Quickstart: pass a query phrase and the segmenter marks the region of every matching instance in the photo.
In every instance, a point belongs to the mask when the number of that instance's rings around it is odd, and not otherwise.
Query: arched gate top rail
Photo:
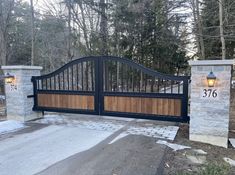
[[[69,67],[75,64],[77,64],[86,61],[95,61],[98,59],[102,61],[106,60],[115,61],[122,63],[128,64],[130,66],[134,67],[134,68],[142,70],[144,73],[164,79],[173,80],[189,80],[190,77],[188,76],[176,76],[158,72],[158,71],[153,70],[135,62],[134,61],[127,58],[123,58],[114,56],[87,56],[89,57],[84,57],[75,59],[69,62],[60,68],[51,73],[40,76],[35,77],[35,79],[38,79],[49,78],[60,73]]]

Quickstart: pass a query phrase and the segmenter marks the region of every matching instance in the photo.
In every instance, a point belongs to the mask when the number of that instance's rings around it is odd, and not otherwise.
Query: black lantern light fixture
[[[4,77],[4,78],[6,82],[6,83],[10,84],[11,82],[12,84],[15,78],[14,76],[9,74],[8,72]]]
[[[214,87],[216,79],[216,77],[212,71],[207,75],[207,79],[208,87]]]

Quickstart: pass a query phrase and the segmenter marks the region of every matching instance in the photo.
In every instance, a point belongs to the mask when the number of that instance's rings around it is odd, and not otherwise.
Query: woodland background
[[[98,55],[108,55],[126,57],[155,70],[166,73],[175,74],[180,74],[187,66],[188,59],[234,59],[235,51],[235,0],[30,0],[26,1],[20,0],[0,0],[0,64],[3,65],[39,65],[44,67],[44,72],[50,72],[60,67],[66,63],[74,59],[85,56]]]

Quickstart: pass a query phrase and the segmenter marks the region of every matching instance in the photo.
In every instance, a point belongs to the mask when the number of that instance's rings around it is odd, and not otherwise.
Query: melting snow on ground
[[[120,134],[109,143],[110,144],[111,144],[122,138],[127,137],[125,136],[130,135],[128,133],[124,132]]]
[[[156,143],[165,145],[171,148],[175,151],[184,149],[188,149],[192,147],[177,144],[170,143],[166,141],[162,140],[158,140]]]
[[[235,166],[235,160],[234,160],[230,158],[225,157],[224,160],[225,161],[231,165],[231,166]]]
[[[230,138],[229,140],[233,147],[234,149],[235,147],[235,139],[234,138]]]
[[[123,132],[119,135],[113,140],[109,143],[111,144],[120,139],[128,135],[141,135],[156,138],[166,139],[170,140],[174,140],[175,137],[179,128],[180,127],[174,126],[163,126],[158,125],[154,126],[147,126],[143,127],[143,126],[136,127],[130,126],[127,130]]]
[[[76,127],[88,129],[102,131],[106,131],[115,132],[125,126],[119,123],[118,122],[114,123],[110,121],[88,121],[72,119],[68,117],[64,117],[56,115],[47,115],[43,117],[45,118],[36,121],[34,121],[38,123],[49,124],[54,124],[58,125],[62,124],[63,125]]]
[[[0,142],[0,169],[1,175],[30,175],[35,174],[54,164],[59,161],[63,160],[77,153],[87,150],[91,148],[105,139],[110,136],[114,132],[106,131],[100,131],[82,128],[72,126],[70,127],[59,125],[50,125],[52,126],[45,127],[39,130],[29,133],[17,135],[12,138],[5,139]]]
[[[98,121],[78,120],[67,117],[65,117],[57,115],[45,115],[43,119],[35,121],[39,123],[49,124],[53,124],[60,125],[60,124],[82,128],[95,130],[102,131],[107,131],[114,132],[124,127],[125,125],[117,121],[104,121],[106,120]],[[140,135],[157,138],[163,139],[174,140],[175,137],[179,128],[180,127],[174,126],[169,126],[153,125],[146,124],[143,126],[130,126],[123,132],[110,142],[110,144],[128,135]]]
[[[5,134],[7,133],[16,131],[24,128],[26,126],[22,123],[24,122],[15,121],[11,120],[6,121],[0,122],[0,134]]]
[[[207,155],[207,152],[206,152],[201,149],[193,149],[194,152],[200,155]]]

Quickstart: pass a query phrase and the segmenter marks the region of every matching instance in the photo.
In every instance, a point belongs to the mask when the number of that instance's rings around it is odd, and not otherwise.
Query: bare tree
[[[108,55],[107,42],[108,31],[107,30],[107,22],[106,9],[106,5],[105,0],[100,0],[101,17],[100,26],[100,30],[101,40],[102,46],[101,51],[103,55]]]
[[[220,28],[219,26],[220,30],[220,36],[222,47],[222,59],[224,60],[226,57],[226,50],[225,41],[224,34],[223,19],[223,4],[224,4],[223,0],[219,0],[219,18]]]
[[[35,51],[35,22],[34,11],[34,7],[33,0],[30,0],[31,14],[31,65],[34,65],[34,61],[35,57],[34,59],[35,53],[34,53]]]
[[[197,35],[199,45],[200,57],[203,59],[205,59],[205,49],[203,37],[202,21],[202,19],[200,13],[200,9],[199,0],[195,0],[195,3],[192,4],[195,4],[196,16],[195,20],[196,19],[195,23],[196,22],[197,29],[197,33],[198,37]]]
[[[69,62],[72,58],[71,49],[71,9],[72,3],[71,5],[71,0],[67,0],[69,1],[66,1],[66,5],[68,9],[68,38],[67,47],[68,51],[67,56]]]
[[[8,31],[11,18],[12,14],[12,10],[14,6],[14,0],[0,0],[0,65],[6,65],[7,63],[7,47]]]

